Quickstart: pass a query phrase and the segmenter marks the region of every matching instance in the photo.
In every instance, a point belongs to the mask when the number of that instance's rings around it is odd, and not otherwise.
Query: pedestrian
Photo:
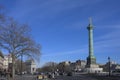
[[[55,76],[53,72],[52,74],[52,78],[55,78]]]

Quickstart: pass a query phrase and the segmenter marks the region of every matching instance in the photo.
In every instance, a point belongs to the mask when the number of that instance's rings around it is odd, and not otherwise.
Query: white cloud
[[[74,50],[72,51],[61,52],[53,53],[49,53],[41,55],[42,57],[46,57],[59,56],[66,56],[72,54],[83,54],[87,53],[87,49],[88,51],[87,46],[86,48]]]
[[[116,26],[112,25],[114,26],[109,27],[111,26],[107,26],[104,28],[108,28],[108,31],[111,27],[112,31],[111,32],[109,31],[110,32],[103,35],[96,37],[95,38],[94,42],[95,50],[98,52],[104,52],[102,53],[106,52],[111,53],[112,52],[116,52],[114,51],[118,52],[120,50],[118,49],[120,46],[120,42],[119,44],[120,39],[120,35],[118,34],[120,34],[120,30],[119,26]]]
[[[50,16],[54,16],[54,18],[56,14],[56,17],[58,13],[59,14],[61,12],[66,11],[79,7],[83,7],[87,5],[91,5],[99,2],[102,0],[86,1],[88,0],[84,1],[86,0],[75,0],[77,1],[69,0],[48,0],[44,1],[34,0],[28,0],[30,1],[26,0],[18,0],[20,1],[16,1],[16,4],[11,12],[12,13],[8,13],[15,16],[18,18],[22,18],[32,14],[34,14],[35,17],[37,14],[37,17],[44,18]],[[17,11],[17,15],[16,13]]]

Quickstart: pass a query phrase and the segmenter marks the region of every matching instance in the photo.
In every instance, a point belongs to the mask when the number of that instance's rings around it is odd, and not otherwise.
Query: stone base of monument
[[[85,72],[90,73],[99,73],[103,71],[103,68],[85,68]]]
[[[84,71],[88,73],[99,73],[103,71],[103,68],[99,68],[99,65],[95,64],[90,64],[92,65],[87,65]]]

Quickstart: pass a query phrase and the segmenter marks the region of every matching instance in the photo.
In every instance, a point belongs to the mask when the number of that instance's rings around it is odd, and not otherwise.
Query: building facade
[[[32,74],[34,74],[36,71],[36,64],[34,60],[28,60],[24,63],[26,64],[26,69],[27,73]]]
[[[110,70],[111,72],[120,71],[120,64],[117,63],[113,61],[110,61],[110,65],[109,64],[109,62],[106,63],[106,64],[102,66],[104,71],[107,72],[109,72],[109,65],[110,66]]]
[[[9,64],[13,63],[12,62],[12,58],[11,55],[5,55],[4,57],[3,64],[3,68],[7,70],[8,70],[9,66]]]
[[[73,72],[74,71],[79,72],[79,71],[83,71],[85,67],[86,63],[86,61],[84,60],[77,60],[76,62],[72,62],[70,65],[70,66]]]
[[[3,65],[4,57],[1,51],[0,54],[0,69],[3,69]]]
[[[75,65],[76,69],[75,67],[76,71],[83,71],[86,65],[86,61],[82,60],[77,60],[76,63],[76,67]]]

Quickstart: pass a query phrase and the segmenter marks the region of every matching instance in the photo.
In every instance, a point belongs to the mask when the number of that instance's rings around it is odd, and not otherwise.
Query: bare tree
[[[16,73],[19,74],[22,72],[26,71],[26,66],[25,62],[22,61],[22,64],[21,61],[20,59],[17,59],[16,63],[15,66],[16,64],[15,69]],[[22,68],[21,66],[22,65]]]
[[[60,73],[61,72],[62,73],[66,73],[71,71],[70,65],[66,65],[65,63],[59,63],[57,66],[57,67]]]
[[[40,45],[35,42],[31,37],[30,33],[30,29],[28,25],[23,24],[19,24],[15,21],[12,19],[8,19],[4,24],[0,24],[0,47],[3,49],[7,50],[12,56],[12,77],[14,80],[15,68],[15,62],[16,58],[22,55],[32,56],[30,57],[34,58],[39,58],[38,54],[39,56],[40,54]]]
[[[4,7],[0,5],[0,24],[2,24],[5,20],[6,16],[5,18],[5,12],[4,14],[5,10],[4,12]]]
[[[43,72],[55,72],[57,69],[57,63],[53,62],[48,62],[40,69],[39,70]]]

